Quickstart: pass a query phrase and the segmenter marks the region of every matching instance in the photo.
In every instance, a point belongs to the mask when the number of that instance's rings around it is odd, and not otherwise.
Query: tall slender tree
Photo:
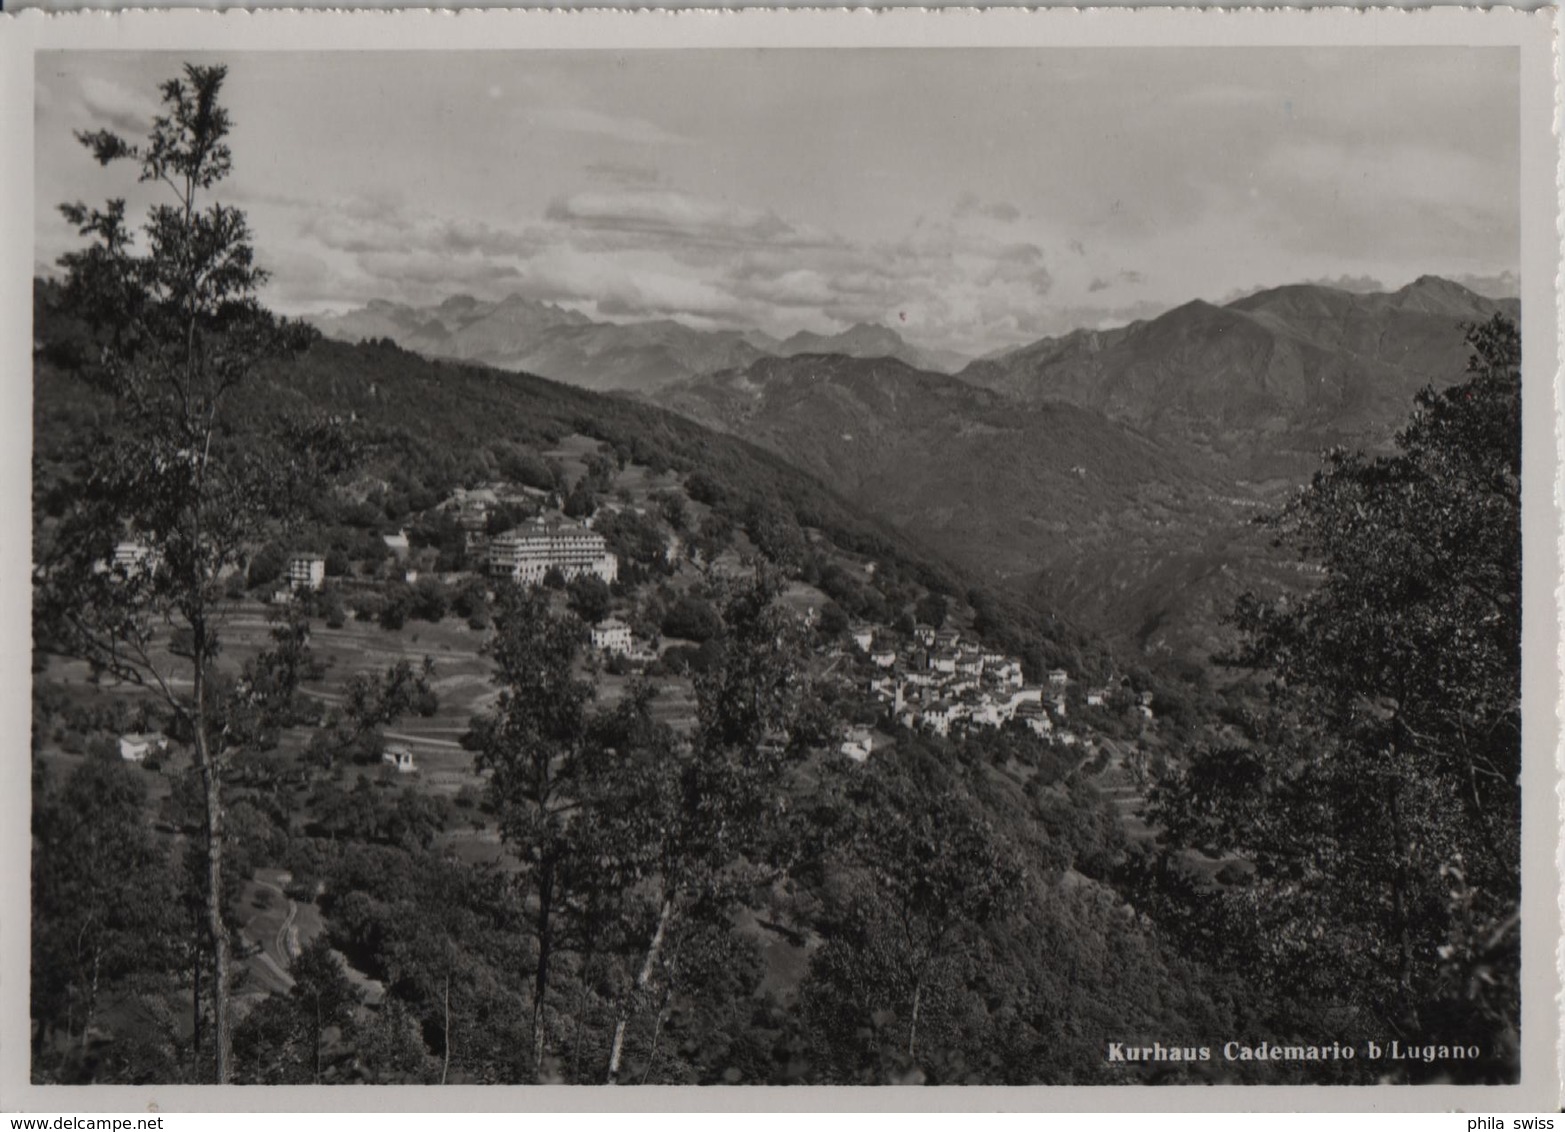
[[[139,235],[128,225],[124,198],[97,208],[74,202],[60,208],[89,244],[62,257],[65,301],[91,329],[98,350],[82,375],[113,398],[114,412],[99,434],[79,436],[67,513],[39,539],[35,612],[41,644],[88,659],[98,671],[151,688],[168,705],[176,731],[190,744],[204,795],[205,911],[218,1082],[230,1079],[229,944],[222,913],[224,822],[222,770],[235,739],[223,729],[215,671],[227,601],[221,579],[241,568],[263,530],[286,521],[340,451],[330,424],[247,431],[243,441],[227,427],[234,397],[263,361],[307,345],[309,332],[264,310],[257,295],[267,276],[256,264],[245,214],[214,199],[215,189],[231,171],[230,118],[220,99],[226,68],[193,66],[161,85],[162,109],[144,143],[137,145],[106,129],[77,136],[103,166],[127,161],[163,199],[151,207]],[[120,542],[133,549],[112,566]]]
[[[547,1010],[572,847],[571,814],[580,805],[579,773],[594,685],[577,677],[574,668],[585,631],[575,616],[552,614],[546,594],[512,586],[499,594],[491,652],[499,692],[493,712],[475,722],[470,741],[478,752],[477,766],[490,772],[490,793],[499,814],[501,833],[530,887],[529,903],[535,946],[529,1067],[534,1079],[542,1074],[547,1033]]]

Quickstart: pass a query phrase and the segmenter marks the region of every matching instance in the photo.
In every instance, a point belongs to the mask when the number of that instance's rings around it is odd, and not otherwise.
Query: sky
[[[234,163],[218,197],[247,211],[272,308],[291,315],[346,310],[374,299],[425,305],[461,293],[492,299],[517,294],[616,322],[671,318],[695,327],[833,333],[860,321],[894,327],[914,344],[974,356],[1077,328],[1115,326],[1199,298],[1221,302],[1264,287],[1315,280],[1359,290],[1392,289],[1432,272],[1496,295],[1516,294],[1519,259],[1519,70],[1514,48],[1234,48],[241,53],[212,57],[143,53],[56,53],[37,56],[35,265],[41,273],[81,240],[56,212],[58,202],[126,197],[136,217],[157,198],[125,165],[99,169],[71,132],[106,126],[139,140],[158,111],[157,85],[189,61],[225,63]]]

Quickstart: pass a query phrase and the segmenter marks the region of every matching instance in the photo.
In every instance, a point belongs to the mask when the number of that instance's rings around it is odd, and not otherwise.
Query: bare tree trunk
[[[540,1078],[545,1041],[545,1010],[552,958],[552,937],[553,865],[549,861],[541,871],[539,882],[539,909],[537,918],[538,956],[533,999],[532,1030],[532,1065],[534,1082]]]
[[[441,1085],[446,1085],[450,1062],[450,973],[448,968],[445,979],[443,995],[443,1051],[442,1070],[440,1080]]]
[[[579,1071],[582,1036],[585,1025],[585,1018],[589,970],[593,957],[593,951],[590,943],[581,963],[578,981],[578,993],[571,1056],[569,1080],[573,1083],[579,1080]]]
[[[196,762],[204,784],[207,862],[206,909],[207,929],[212,947],[212,984],[214,1041],[217,1084],[226,1084],[230,1080],[232,1051],[228,1015],[228,942],[222,916],[222,818],[221,783],[205,729],[204,692],[205,650],[202,639],[206,628],[198,622],[192,626],[196,641],[194,660],[194,700],[193,725]]]
[[[907,1054],[910,1060],[916,1059],[916,1037],[921,1005],[922,989],[921,979],[915,986],[912,1002]]]
[[[198,947],[192,955],[192,1080],[196,1079],[200,1074],[202,1034],[201,986],[202,956]]]
[[[666,985],[663,997],[657,1012],[652,1040],[649,1051],[647,1063],[638,1084],[645,1084],[654,1066],[663,1023],[665,1021],[668,1004],[671,997],[671,988]]]
[[[665,898],[660,910],[657,925],[634,985],[634,994],[643,992],[650,981],[662,948],[667,926],[673,911],[672,898]],[[607,1077],[607,1084],[617,1083],[629,1013],[628,995],[621,1003],[612,1045]]]
[[[92,974],[85,1003],[81,1042],[82,1053],[85,1055],[88,1049],[90,1028],[94,1019],[99,980],[101,952],[95,951],[92,966]]]

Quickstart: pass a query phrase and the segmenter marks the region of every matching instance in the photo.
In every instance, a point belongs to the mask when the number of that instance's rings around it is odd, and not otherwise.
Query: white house
[[[303,589],[318,590],[322,588],[325,578],[325,561],[322,556],[314,554],[297,554],[291,558],[288,567],[288,579],[290,587],[295,590]]]
[[[1048,676],[1048,682],[1051,688],[1062,688],[1066,687],[1069,681],[1069,676],[1066,670],[1058,668],[1049,671]]]
[[[920,718],[922,725],[937,734],[944,736],[948,734],[950,726],[955,716],[955,705],[949,701],[941,701],[926,706],[922,712]]]
[[[150,756],[160,756],[167,751],[167,739],[163,734],[155,732],[149,733],[131,733],[119,737],[119,749],[122,760],[140,763]]]
[[[386,747],[381,756],[382,762],[393,767],[399,773],[411,773],[417,770],[413,754],[406,747],[393,745]]]
[[[1024,702],[1016,707],[1015,718],[1037,735],[1041,737],[1046,736],[1053,730],[1053,725],[1042,705],[1035,702]]]
[[[851,629],[851,637],[860,651],[869,652],[874,644],[874,628],[869,626],[859,626]]]
[[[132,578],[155,570],[159,560],[157,554],[145,544],[133,541],[122,541],[116,544],[110,557],[94,564],[94,572],[100,574],[112,572],[116,576]]]
[[[112,562],[113,567],[129,575],[154,569],[157,563],[157,557],[151,548],[145,544],[133,541],[123,541],[115,545]]]
[[[623,655],[628,654],[632,648],[632,636],[630,626],[617,618],[612,617],[595,624],[590,631],[592,648],[606,652]]]
[[[867,728],[857,727],[849,729],[840,746],[840,752],[856,762],[865,762],[873,750],[873,742],[871,734]]]

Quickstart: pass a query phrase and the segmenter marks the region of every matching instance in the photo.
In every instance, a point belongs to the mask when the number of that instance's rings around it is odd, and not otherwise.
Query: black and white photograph
[[[1423,1086],[1520,1086],[1532,1047],[1555,1074],[1556,770],[1553,250],[1531,282],[1525,216],[1528,59],[1516,42],[1355,43],[553,47],[337,50],[206,45],[40,47],[31,56],[30,251],[8,257],[28,279],[30,369],[8,373],[30,480],[10,532],[29,561],[13,739],[26,857],[12,861],[25,965],[4,971],[26,1001],[25,1082],[38,1086],[1388,1086],[1409,1105]]]

